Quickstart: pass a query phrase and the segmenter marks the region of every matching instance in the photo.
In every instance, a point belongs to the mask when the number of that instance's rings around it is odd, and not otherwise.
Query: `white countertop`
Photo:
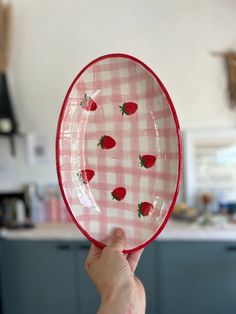
[[[219,225],[211,226],[213,225],[205,226],[201,226],[196,223],[179,222],[171,219],[167,224],[166,228],[163,231],[157,239],[163,240],[190,241],[236,241],[236,224],[230,223],[225,224],[220,226]]]
[[[236,241],[236,224],[227,224],[220,226],[208,226],[204,227],[200,226],[195,223],[190,223],[175,221],[171,219],[167,224],[163,232],[159,235],[158,240],[165,241],[212,241]],[[14,230],[2,229],[0,232],[0,237],[5,239],[20,240],[84,240],[86,239],[83,235],[77,228],[74,224],[70,223],[62,224],[48,224],[40,224],[34,228],[30,229],[18,230]]]

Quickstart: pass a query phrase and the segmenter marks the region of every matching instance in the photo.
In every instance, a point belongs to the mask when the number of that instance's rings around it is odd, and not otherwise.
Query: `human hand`
[[[125,236],[122,229],[117,229],[113,231],[110,240],[110,244],[101,250],[92,244],[87,258],[85,262],[85,269],[97,288],[101,296],[101,303],[98,314],[127,314],[125,313],[134,314],[144,314],[145,312],[146,302],[145,291],[141,282],[134,274],[134,273],[143,250],[131,253],[127,257],[121,252],[124,250],[125,242]]]

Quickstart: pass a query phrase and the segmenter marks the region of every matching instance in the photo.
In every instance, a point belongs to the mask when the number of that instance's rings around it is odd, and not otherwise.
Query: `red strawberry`
[[[81,181],[85,184],[86,184],[94,177],[95,173],[94,171],[89,169],[84,169],[86,170],[81,170],[79,174],[78,172],[77,175],[80,181]]]
[[[138,105],[136,103],[132,102],[127,102],[123,103],[123,106],[119,106],[121,110],[123,116],[124,114],[129,115],[133,114],[137,111]]]
[[[101,146],[102,149],[109,149],[113,148],[116,144],[116,142],[112,137],[105,135],[103,136],[102,136],[97,145],[97,146]]]
[[[119,201],[123,200],[126,194],[126,189],[122,187],[119,187],[115,189],[111,192],[112,197],[118,201]]]
[[[139,203],[138,206],[138,215],[140,219],[141,217],[142,216],[148,216],[151,210],[153,210],[153,205],[151,203],[147,202],[141,202],[143,203]]]
[[[142,155],[144,156],[139,155],[139,156],[141,167],[149,168],[155,165],[156,157],[152,155]]]
[[[85,94],[80,104],[84,110],[89,111],[95,111],[97,109],[97,105],[93,100],[93,99]]]

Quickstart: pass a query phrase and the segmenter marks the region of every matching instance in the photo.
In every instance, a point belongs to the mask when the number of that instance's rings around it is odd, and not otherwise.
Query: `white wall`
[[[236,18],[236,0],[147,0],[143,1],[133,0],[93,0],[12,0],[13,8],[13,28],[9,79],[14,103],[21,129],[24,133],[33,132],[46,135],[49,146],[49,160],[45,165],[31,166],[26,164],[23,152],[22,140],[18,141],[18,154],[15,159],[9,158],[8,143],[0,138],[0,190],[17,189],[23,183],[32,180],[39,183],[56,182],[54,155],[54,140],[58,114],[68,86],[81,68],[93,59],[101,55],[113,52],[123,52],[133,55],[147,63],[159,76],[167,88],[175,105],[182,128],[223,127],[231,127],[236,125],[236,113],[228,109],[226,78],[223,59],[213,56],[211,52],[236,48],[235,22]]]

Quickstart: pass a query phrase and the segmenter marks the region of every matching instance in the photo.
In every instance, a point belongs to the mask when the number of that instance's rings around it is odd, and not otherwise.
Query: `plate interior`
[[[149,240],[160,228],[169,211],[177,187],[179,159],[177,127],[165,93],[161,88],[153,74],[146,69],[143,65],[131,59],[122,57],[111,57],[99,61],[89,66],[74,83],[64,102],[59,130],[59,173],[63,192],[71,212],[78,223],[92,238],[105,244],[108,236],[114,227],[120,227],[126,232],[126,250],[130,250],[141,245]],[[128,104],[122,116],[122,107]],[[147,203],[153,206],[148,208]],[[100,143],[101,138],[105,143]],[[126,193],[124,197],[124,188]]]

